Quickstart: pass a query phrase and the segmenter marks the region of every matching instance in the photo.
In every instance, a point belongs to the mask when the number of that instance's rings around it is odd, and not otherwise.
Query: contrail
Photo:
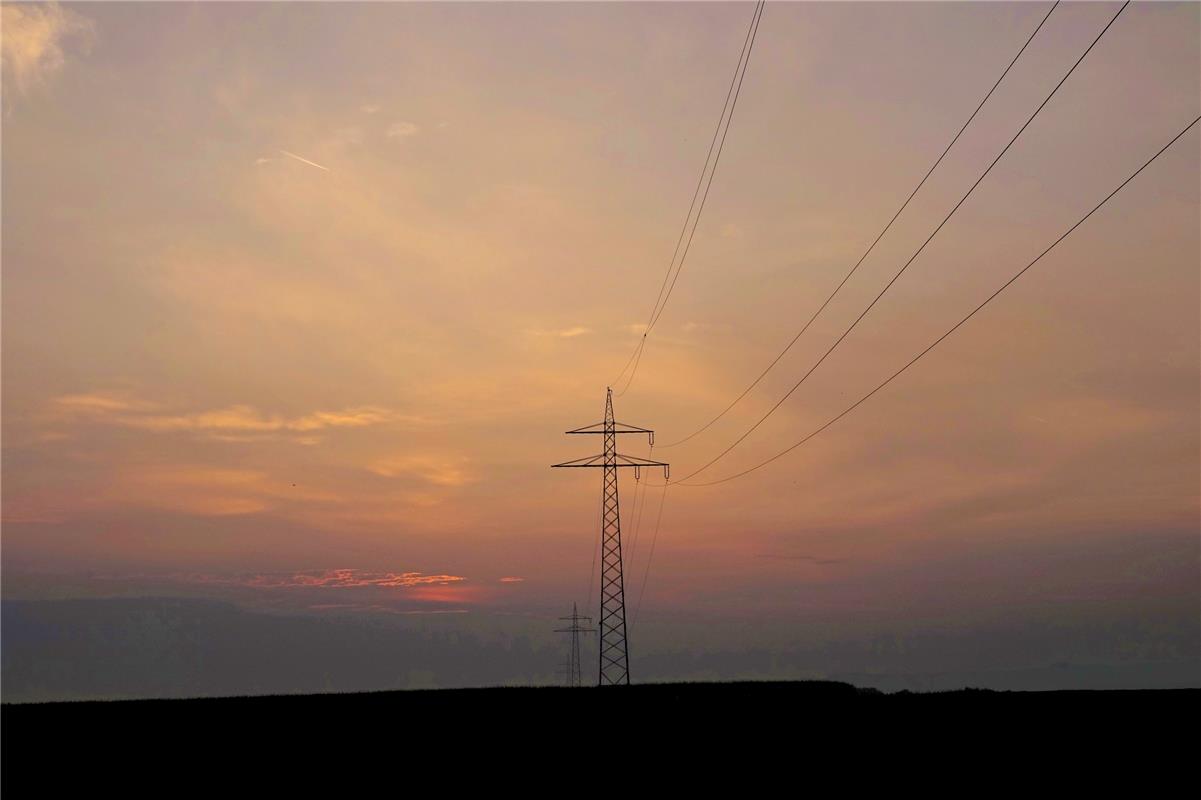
[[[281,149],[280,152],[287,156],[288,156],[301,162],[325,171],[332,171],[327,167],[323,166],[286,150]]]

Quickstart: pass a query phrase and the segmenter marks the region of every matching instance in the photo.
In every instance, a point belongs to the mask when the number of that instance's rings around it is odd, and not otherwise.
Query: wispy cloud
[[[185,415],[169,416],[155,416],[147,415],[125,418],[121,421],[123,425],[154,431],[185,431],[230,430],[261,432],[287,431],[304,432],[329,428],[362,427],[380,424],[389,421],[391,415],[387,410],[378,408],[359,408],[333,412],[320,411],[298,417],[268,417],[247,405],[235,405],[227,408]]]
[[[681,330],[685,333],[724,332],[728,332],[731,328],[729,324],[715,323],[708,323],[689,321],[681,325]]]
[[[548,330],[536,329],[528,331],[529,334],[541,337],[572,338],[578,337],[592,333],[592,329],[581,326],[574,326],[569,328]]]
[[[766,559],[792,561],[805,562],[817,565],[829,565],[843,562],[846,559],[836,558],[822,558],[810,555],[797,555],[773,553],[761,553],[756,557]]]
[[[92,413],[105,414],[113,412],[143,411],[154,407],[153,405],[136,399],[115,395],[99,393],[87,393],[60,396],[53,400],[53,405],[61,410],[74,413]]]
[[[330,168],[324,166],[284,149],[280,149],[281,153],[298,161],[325,171],[330,172]]]
[[[499,582],[502,583],[520,583],[525,581],[525,577],[510,576],[500,577]]]
[[[146,507],[204,517],[227,517],[261,513],[275,507],[291,488],[286,482],[273,479],[263,471],[183,465],[157,465],[151,468],[141,467],[117,472],[110,479],[107,486],[95,492],[90,501],[95,504],[129,507]]]
[[[185,413],[172,413],[153,403],[121,395],[100,393],[85,393],[61,396],[53,400],[45,416],[46,420],[54,423],[89,422],[162,433],[181,432],[203,433],[229,441],[253,441],[255,435],[275,433],[309,434],[328,429],[359,428],[389,424],[424,425],[428,420],[412,415],[404,415],[390,409],[372,406],[355,407],[332,411],[320,410],[297,416],[270,415],[244,403],[216,409]],[[313,444],[311,437],[300,437],[301,444]]]
[[[369,103],[361,106],[361,111],[366,114],[374,114],[379,112],[383,107],[377,103]]]
[[[241,575],[214,575],[199,573],[173,574],[171,579],[186,583],[268,589],[287,588],[348,589],[375,587],[402,589],[420,586],[444,586],[465,581],[466,577],[447,574],[428,575],[420,572],[373,571],[349,568],[337,568],[286,572],[245,574]]]
[[[373,613],[381,613],[402,616],[441,615],[456,615],[469,613],[468,609],[443,609],[439,608],[425,609],[400,609],[381,604],[332,603],[328,604],[310,604],[306,608],[318,611],[355,611]]]
[[[467,580],[463,577],[448,574],[426,575],[420,572],[376,572],[344,568],[286,573],[271,573],[255,575],[243,581],[242,585],[260,588],[279,588],[300,587],[341,589],[370,587],[403,588],[426,585],[446,585]]]
[[[93,21],[72,10],[62,8],[58,3],[40,4],[6,4],[0,7],[0,29],[4,30],[0,42],[0,49],[6,93],[26,94],[35,87],[44,83],[67,63],[63,44],[70,39],[76,39],[84,50],[89,48],[95,36],[95,25]]]
[[[416,135],[420,129],[415,123],[404,121],[399,121],[391,124],[386,131],[386,135],[390,138],[398,138],[402,139]]]
[[[465,467],[464,460],[422,455],[403,455],[378,460],[369,466],[369,471],[384,477],[414,476],[433,484],[444,486],[460,486],[471,482],[475,479]]]
[[[363,129],[358,126],[345,126],[335,130],[330,142],[333,146],[340,147],[344,147],[350,145],[360,145],[363,143],[365,136]]]

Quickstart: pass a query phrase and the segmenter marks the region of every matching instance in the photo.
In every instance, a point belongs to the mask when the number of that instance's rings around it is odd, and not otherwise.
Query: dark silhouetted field
[[[467,772],[455,779],[478,779],[467,756],[503,753],[529,759],[528,766],[562,757],[593,759],[598,742],[609,740],[623,750],[636,741],[670,753],[687,742],[792,749],[813,756],[846,748],[935,754],[943,747],[1033,749],[1044,755],[1087,747],[1095,758],[1119,746],[1153,747],[1164,757],[1187,746],[1201,690],[1013,692],[975,690],[922,694],[884,693],[835,682],[647,684],[608,688],[525,687],[257,697],[3,705],[2,712],[4,797],[45,796],[43,792],[15,790],[54,777],[56,782],[84,780],[88,787],[123,786],[127,794],[164,770],[182,770],[204,782],[250,770],[260,778],[274,770],[294,785],[299,770],[351,765],[369,757],[395,759],[387,769],[457,763]]]

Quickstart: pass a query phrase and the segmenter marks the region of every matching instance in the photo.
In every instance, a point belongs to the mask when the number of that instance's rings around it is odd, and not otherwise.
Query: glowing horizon
[[[507,611],[542,615],[585,600],[596,541],[598,473],[548,467],[596,452],[596,443],[561,432],[599,419],[606,387],[638,341],[681,224],[749,18],[749,4],[24,5],[4,3],[3,228],[3,562],[5,598],[150,592],[272,603],[351,608],[392,613]],[[854,626],[869,613],[984,627],[1004,608],[1087,618],[1183,619],[1195,610],[1201,504],[1201,259],[1198,134],[1195,130],[960,333],[852,416],[756,476],[709,489],[649,488],[622,475],[628,603],[640,603],[654,517],[665,503],[643,609],[650,619],[811,619]],[[616,416],[672,442],[711,419],[771,360],[856,260],[1042,17],[1043,4],[769,4],[707,208],[683,274]],[[712,471],[716,478],[753,464],[814,429],[895,370],[1037,254],[1194,116],[1201,91],[1201,29],[1196,4],[1133,4],[966,205],[852,336],[772,420]],[[704,435],[653,455],[684,476],[742,433],[818,358],[935,226],[1115,11],[1110,4],[1064,4],[852,282],[756,391]]]

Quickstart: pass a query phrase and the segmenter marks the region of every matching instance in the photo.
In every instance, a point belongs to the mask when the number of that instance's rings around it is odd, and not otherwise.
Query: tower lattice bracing
[[[610,389],[607,395],[604,424],[604,496],[602,514],[602,551],[600,581],[601,603],[599,621],[599,657],[600,661],[599,672],[601,684],[629,683],[628,655],[623,567],[620,530],[620,513],[615,423]]]
[[[566,432],[570,434],[590,434],[603,435],[603,454],[558,464],[554,467],[603,468],[602,553],[600,572],[599,655],[598,685],[627,685],[630,681],[628,643],[624,592],[624,567],[621,547],[620,508],[618,489],[618,471],[622,468],[634,468],[636,476],[642,467],[657,466],[664,468],[665,480],[668,476],[668,464],[620,454],[616,447],[617,434],[645,433],[653,446],[653,431],[616,422],[613,409],[611,388],[607,393],[603,422]]]
[[[571,625],[566,628],[556,629],[556,632],[571,634],[571,641],[569,655],[566,665],[567,677],[567,686],[572,687],[582,687],[582,671],[580,653],[579,634],[596,632],[591,628],[587,628],[580,625],[581,621],[592,622],[590,617],[579,615],[577,606],[574,602],[571,617],[562,617],[558,619],[571,621]]]

